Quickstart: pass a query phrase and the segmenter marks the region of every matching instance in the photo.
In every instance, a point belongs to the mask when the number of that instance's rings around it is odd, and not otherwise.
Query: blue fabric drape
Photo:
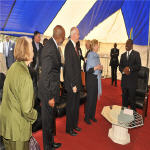
[[[149,23],[149,15],[150,1],[140,0],[128,1],[126,0],[123,5],[122,8],[122,12],[124,19],[127,32],[129,38],[130,36],[130,32],[132,27],[133,29],[133,36],[134,44],[141,45],[148,45],[148,41]]]
[[[8,16],[12,6],[15,0],[0,0],[0,29],[1,31],[3,27]]]
[[[84,37],[100,23],[106,19],[108,17],[118,10],[120,9],[123,4],[124,0],[98,0],[93,6],[87,14],[79,24],[78,26],[80,33],[80,38],[81,40],[85,38]]]
[[[5,31],[10,31],[23,32],[32,33],[36,30],[37,30],[42,33],[46,30],[49,25],[53,20],[65,2],[65,0],[24,0],[16,0],[16,2],[11,14],[9,18],[6,26],[4,30]],[[8,8],[7,12],[3,12],[0,14],[8,14],[9,10]],[[4,8],[4,6],[7,2],[7,0],[4,1],[6,2],[2,4]],[[6,11],[7,6],[5,5],[6,8],[4,10]],[[5,21],[5,20],[6,19],[2,20]],[[11,6],[11,3],[10,4]]]
[[[129,38],[130,36],[130,32],[132,27],[133,29],[133,36],[134,44],[141,45],[147,45],[148,43],[149,22],[149,20],[150,0],[98,0],[93,6],[87,14],[82,20],[79,24],[78,27],[80,31],[80,39],[84,39],[85,36],[91,31],[99,24],[103,21],[108,17],[121,8],[128,36]]]

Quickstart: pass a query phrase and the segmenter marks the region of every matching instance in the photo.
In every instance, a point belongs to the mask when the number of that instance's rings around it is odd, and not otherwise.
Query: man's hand
[[[77,93],[77,87],[75,85],[73,88],[73,93]]]
[[[49,103],[49,106],[53,108],[55,105],[55,101],[53,97],[52,99],[50,99],[48,103]]]
[[[125,67],[123,71],[126,75],[129,75],[130,73],[130,68],[129,67]]]

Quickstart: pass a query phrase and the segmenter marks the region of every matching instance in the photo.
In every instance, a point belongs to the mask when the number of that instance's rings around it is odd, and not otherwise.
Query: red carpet
[[[121,94],[120,81],[118,85],[118,87],[112,87],[110,84],[110,79],[106,79],[102,81],[103,94],[101,98],[101,99],[98,103],[96,117],[98,119],[98,123],[92,123],[92,125],[88,125],[84,123],[84,108],[83,104],[80,108],[80,112],[79,127],[83,128],[82,129],[82,133],[81,131],[76,137],[72,137],[65,133],[65,125],[66,127],[65,121],[65,117],[57,119],[57,137],[56,135],[55,140],[56,142],[60,142],[63,144],[61,148],[58,149],[61,150],[149,150],[150,148],[150,104],[149,107],[148,112],[148,116],[145,120],[144,126],[142,127],[137,128],[129,130],[131,138],[131,143],[127,145],[124,146],[113,143],[108,137],[108,131],[111,126],[111,124],[103,118],[100,114],[102,110],[103,106],[116,104],[117,105],[121,105]],[[33,135],[39,143],[41,147],[41,150],[43,150],[42,131],[37,132],[33,134]]]

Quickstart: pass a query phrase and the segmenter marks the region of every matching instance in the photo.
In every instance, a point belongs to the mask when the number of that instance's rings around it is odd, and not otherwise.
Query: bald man
[[[72,136],[76,136],[78,131],[82,130],[78,127],[79,107],[80,101],[81,80],[81,73],[80,58],[76,45],[76,44],[79,40],[79,30],[75,27],[73,27],[70,32],[70,39],[66,45],[65,50],[65,60],[64,73],[64,77],[65,87],[67,90],[67,98],[66,117],[66,132]]]
[[[39,84],[39,88],[38,95],[42,103],[42,120],[43,138],[44,150],[54,150],[55,148],[59,148],[61,145],[61,143],[54,143],[55,123],[55,103],[59,103],[60,91],[60,76],[61,58],[59,50],[59,47],[63,42],[65,38],[65,31],[63,27],[59,25],[58,25],[54,28],[53,33],[53,37],[48,40],[42,51],[42,70],[40,79]]]
[[[131,109],[136,110],[135,98],[136,90],[137,81],[138,73],[139,69],[140,71],[141,65],[141,60],[139,52],[133,50],[133,42],[130,38],[126,43],[126,52],[121,55],[120,63],[119,68],[119,69],[122,74],[121,86],[122,88],[122,104],[124,107],[128,107],[129,104],[131,107]]]

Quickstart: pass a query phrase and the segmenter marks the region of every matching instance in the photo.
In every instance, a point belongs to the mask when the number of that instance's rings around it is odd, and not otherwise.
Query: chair
[[[149,92],[148,82],[149,78],[149,69],[145,67],[142,66],[139,72],[138,73],[138,78],[136,92],[136,108],[142,109],[143,110],[142,114],[143,118],[143,121],[147,115],[148,104]]]

